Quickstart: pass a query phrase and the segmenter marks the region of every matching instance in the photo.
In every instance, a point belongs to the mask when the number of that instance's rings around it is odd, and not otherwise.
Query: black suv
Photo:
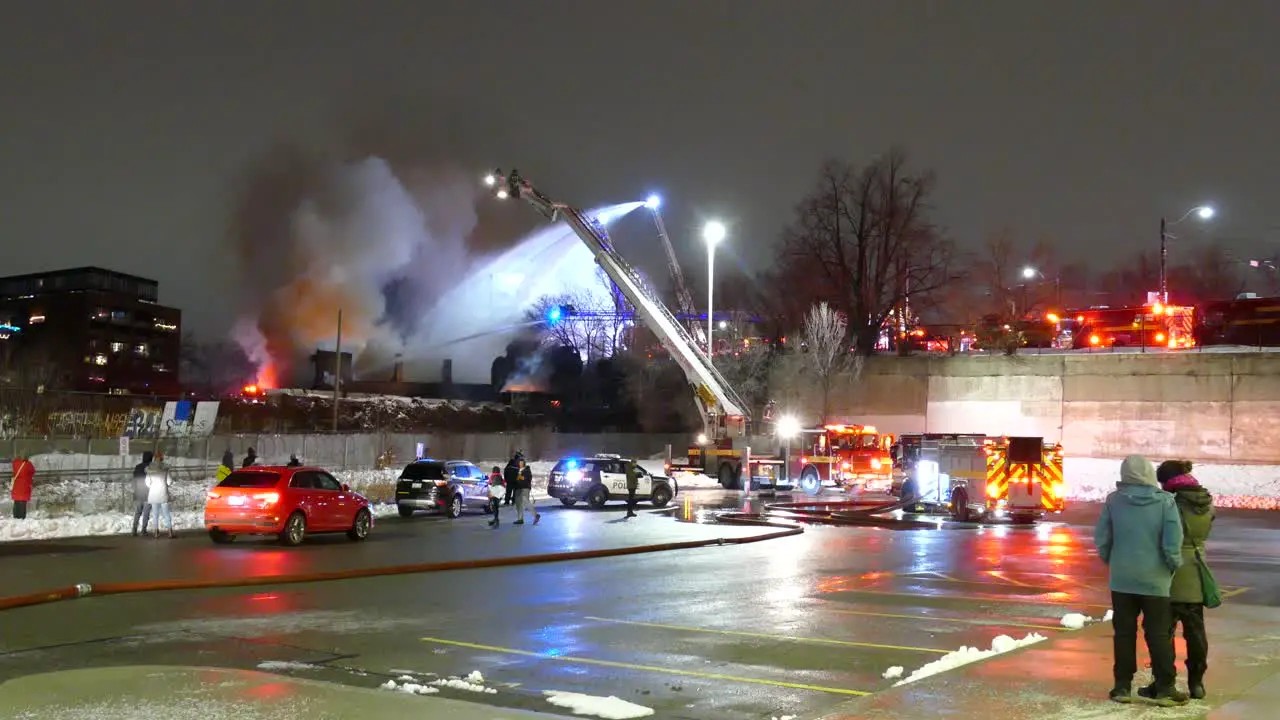
[[[626,459],[618,455],[600,454],[589,457],[573,457],[561,459],[550,472],[548,480],[548,495],[561,501],[564,506],[570,507],[583,500],[594,508],[601,508],[611,500],[625,500],[628,494],[626,484]],[[665,507],[677,493],[677,486],[674,480],[664,476],[651,474],[637,463],[637,500],[650,502],[655,508]]]
[[[458,460],[444,461],[429,459],[421,459],[407,465],[402,472],[396,487],[396,501],[400,516],[408,518],[418,510],[443,513],[452,518],[460,517],[464,509],[485,510],[489,503],[489,489],[488,474],[471,462]]]

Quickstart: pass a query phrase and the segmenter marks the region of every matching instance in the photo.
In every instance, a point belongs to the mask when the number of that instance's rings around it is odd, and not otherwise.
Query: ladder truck
[[[689,320],[686,328],[698,344],[697,347],[706,347],[707,340],[705,331],[700,323],[696,322],[696,310],[672,244],[668,234],[660,211],[661,199],[654,194],[646,200],[645,204],[652,216],[667,257],[669,273],[675,286],[678,314]]]
[[[735,437],[745,440],[752,425],[746,404],[699,347],[686,329],[646,285],[640,276],[615,250],[602,225],[582,211],[567,204],[555,202],[535,188],[514,169],[508,173],[496,169],[484,178],[498,200],[523,199],[551,222],[564,221],[593,254],[596,261],[666,348],[684,373],[693,391],[694,399],[703,424],[703,432],[697,445],[689,448],[688,465],[673,464],[672,469],[700,471],[718,478],[725,488],[738,488],[744,466],[750,479],[770,484],[781,459],[768,455],[754,456],[749,446],[734,447]]]

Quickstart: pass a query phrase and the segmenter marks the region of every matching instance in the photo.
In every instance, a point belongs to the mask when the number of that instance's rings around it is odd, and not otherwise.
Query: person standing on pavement
[[[31,499],[35,470],[34,465],[28,457],[18,456],[12,460],[12,470],[11,497],[13,505],[12,512],[13,518],[17,520],[25,520],[27,513],[27,506]]]
[[[1151,660],[1154,683],[1137,691],[1140,696],[1162,705],[1182,705],[1189,697],[1177,689],[1171,626],[1170,590],[1174,573],[1182,564],[1182,526],[1173,496],[1159,488],[1155,469],[1147,458],[1132,454],[1121,463],[1121,478],[1116,489],[1107,498],[1096,526],[1094,535],[1100,558],[1108,565],[1113,614],[1114,687],[1109,694],[1111,700],[1122,703],[1132,702],[1132,681],[1137,669],[1136,651],[1138,618],[1142,616],[1143,631]]]
[[[161,519],[163,518],[168,527],[168,535],[171,539],[175,537],[172,516],[170,510],[170,490],[172,482],[162,454],[157,454],[155,459],[146,470],[145,479],[148,490],[148,502],[155,520],[154,531],[154,538],[159,539],[161,530]]]
[[[633,518],[637,516],[635,512],[636,502],[636,496],[638,485],[638,470],[637,465],[634,460],[627,460],[625,470],[626,476],[627,498],[627,506],[628,510],[625,518]]]
[[[503,497],[502,504],[508,506],[513,503],[518,482],[519,469],[519,463],[522,459],[521,454],[517,451],[508,462],[503,472],[505,493]]]
[[[534,525],[540,521],[540,516],[531,500],[532,484],[532,472],[525,461],[521,458],[518,462],[514,493],[514,502],[517,515],[516,525],[524,524],[524,516],[527,509],[532,511]]]
[[[499,524],[499,510],[505,490],[505,484],[503,472],[501,468],[495,465],[493,467],[489,477],[489,511],[493,518],[489,522],[489,527],[497,527]]]
[[[140,463],[134,467],[132,478],[133,482],[133,491],[135,506],[132,535],[136,537],[139,533],[139,524],[141,521],[141,533],[145,536],[151,516],[151,510],[149,502],[149,490],[147,482],[147,472],[154,459],[154,453],[150,451],[144,451]]]
[[[216,472],[216,480],[220,483],[235,470],[234,461],[234,457],[229,447],[224,452]]]
[[[1157,478],[1164,490],[1173,494],[1183,527],[1182,566],[1175,572],[1171,587],[1171,635],[1176,637],[1177,627],[1180,622],[1187,651],[1186,665],[1190,698],[1203,699],[1206,694],[1203,681],[1207,668],[1208,640],[1204,621],[1205,595],[1197,563],[1204,560],[1204,545],[1210,534],[1215,517],[1212,495],[1191,475],[1192,463],[1184,460],[1169,460],[1162,463],[1157,470]]]

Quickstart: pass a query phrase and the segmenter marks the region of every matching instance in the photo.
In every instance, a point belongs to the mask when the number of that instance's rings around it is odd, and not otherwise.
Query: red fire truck
[[[1194,308],[1184,306],[1165,306],[1159,303],[1149,305],[1125,307],[1099,307],[1067,312],[1061,322],[1064,330],[1071,334],[1071,346],[1075,349],[1096,349],[1116,347],[1190,348],[1195,346]]]
[[[1261,347],[1271,347],[1280,346],[1280,297],[1258,297],[1254,295],[1245,295],[1234,300],[1209,303],[1204,307],[1197,340],[1203,345],[1239,345]]]
[[[829,424],[821,427],[802,430],[799,437],[792,445],[787,460],[786,477],[799,479],[800,488],[810,494],[816,494],[825,485],[847,488],[888,489],[892,482],[893,464],[890,449],[894,440],[892,435],[880,433],[876,427],[850,424]]]

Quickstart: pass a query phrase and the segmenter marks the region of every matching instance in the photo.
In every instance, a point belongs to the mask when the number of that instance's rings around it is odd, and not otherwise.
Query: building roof
[[[158,284],[156,280],[96,266],[83,266],[81,267],[59,269],[40,272],[6,276],[0,276],[0,281],[38,279],[86,273],[99,273],[147,283]]]

